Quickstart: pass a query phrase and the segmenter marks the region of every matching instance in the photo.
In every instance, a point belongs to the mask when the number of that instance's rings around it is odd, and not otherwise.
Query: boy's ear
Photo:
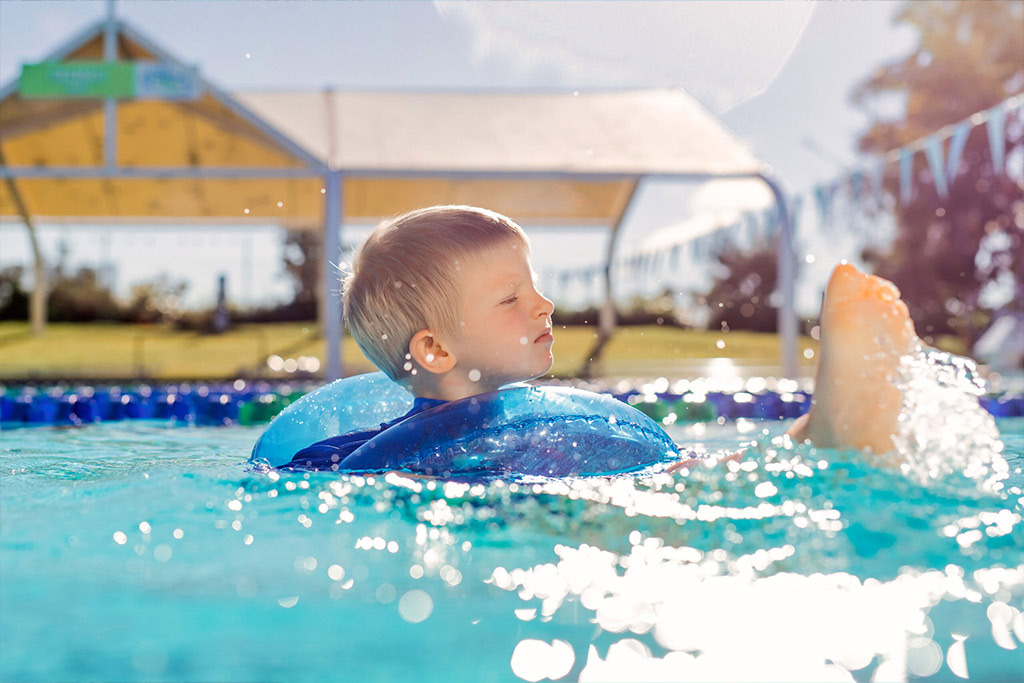
[[[455,358],[440,342],[433,332],[428,329],[423,329],[413,335],[409,345],[409,352],[414,362],[425,370],[435,374],[442,374],[451,370],[457,362]]]

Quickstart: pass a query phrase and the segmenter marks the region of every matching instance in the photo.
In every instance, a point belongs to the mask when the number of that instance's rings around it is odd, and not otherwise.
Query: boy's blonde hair
[[[459,265],[498,245],[513,243],[529,251],[527,236],[511,219],[492,211],[468,206],[436,206],[412,211],[381,223],[372,231],[355,256],[351,272],[343,281],[344,314],[352,335],[367,358],[392,379],[400,382],[409,376],[406,366],[409,344],[414,334],[425,328],[448,334],[459,334],[462,299],[458,277]]]

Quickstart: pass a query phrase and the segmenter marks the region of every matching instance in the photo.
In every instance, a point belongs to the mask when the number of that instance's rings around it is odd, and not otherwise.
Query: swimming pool
[[[0,678],[6,681],[51,680],[183,681],[428,680],[778,680],[1019,679],[1024,667],[1024,493],[1024,417],[997,421],[1010,476],[993,488],[968,477],[876,466],[859,453],[786,448],[778,439],[788,422],[752,420],[669,425],[670,434],[678,443],[699,443],[713,452],[759,442],[746,462],[677,475],[482,485],[247,471],[243,464],[263,426],[171,427],[160,421],[104,423],[69,429],[47,427],[3,432],[0,513]],[[959,448],[924,436],[927,450]]]

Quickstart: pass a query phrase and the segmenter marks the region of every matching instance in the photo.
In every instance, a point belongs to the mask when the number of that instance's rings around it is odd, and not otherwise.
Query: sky
[[[916,39],[911,30],[892,24],[898,2],[260,2],[152,1],[116,2],[116,14],[226,91],[335,88],[339,89],[564,90],[682,87],[714,114],[777,173],[786,192],[808,194],[813,185],[839,176],[857,161],[856,138],[867,126],[868,116],[849,102],[849,90],[881,64],[909,53]],[[227,276],[229,297],[244,305],[287,299],[291,290],[281,268],[279,230],[270,225],[256,230],[205,226],[166,226],[155,229],[41,226],[43,253],[53,261],[61,240],[68,242],[70,266],[115,263],[118,292],[126,294],[131,284],[165,273],[190,282],[188,305],[211,305],[219,273]],[[653,235],[681,235],[710,213],[765,205],[769,196],[759,183],[718,182],[701,185],[663,182],[643,185],[623,234],[624,244],[641,244]],[[16,79],[22,64],[35,62],[105,15],[104,2],[31,2],[0,0],[0,84]],[[826,240],[805,226],[800,238],[801,276],[797,309],[812,313],[833,264],[856,254],[857,240],[833,233]],[[604,250],[604,239],[582,231],[533,231],[535,268],[542,273],[597,264]],[[26,230],[19,224],[0,224],[0,266],[31,263]],[[364,231],[352,229],[345,240],[357,239]]]

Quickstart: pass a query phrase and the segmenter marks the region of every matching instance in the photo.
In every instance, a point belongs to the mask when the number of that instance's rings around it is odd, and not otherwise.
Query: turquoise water
[[[1009,477],[988,485],[964,476],[877,466],[860,454],[784,447],[785,422],[671,425],[674,440],[726,451],[757,441],[747,461],[675,475],[475,487],[411,480],[247,472],[243,464],[262,427],[174,427],[152,422],[107,423],[72,429],[21,429],[0,434],[0,679],[7,681],[73,681],[538,680],[928,680],[1019,680],[1024,669],[1024,496],[1024,418],[998,422]]]

